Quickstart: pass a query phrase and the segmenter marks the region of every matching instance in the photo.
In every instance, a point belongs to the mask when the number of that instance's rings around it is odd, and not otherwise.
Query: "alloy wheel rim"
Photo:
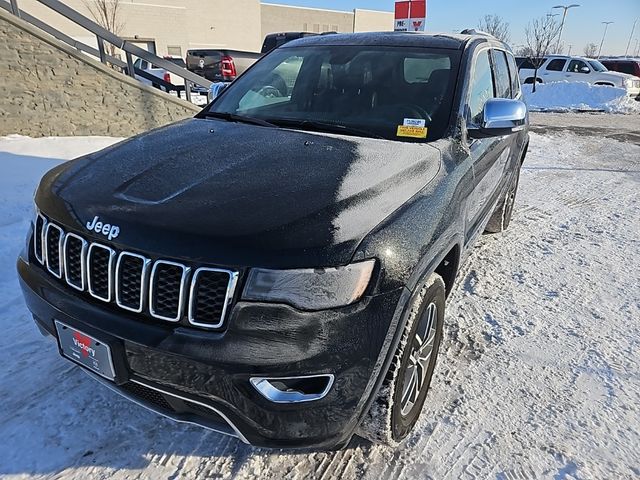
[[[406,417],[411,411],[417,402],[426,382],[426,378],[433,352],[435,338],[436,334],[437,316],[437,307],[434,303],[430,303],[422,317],[421,322],[411,342],[411,351],[408,364],[405,370],[402,387],[401,404],[401,414]]]

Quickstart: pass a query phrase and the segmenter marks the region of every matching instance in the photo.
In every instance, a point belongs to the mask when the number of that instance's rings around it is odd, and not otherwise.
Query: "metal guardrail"
[[[197,85],[203,86],[208,90],[212,82],[143,49],[121,38],[64,4],[58,0],[36,0],[92,33],[96,36],[98,49],[92,47],[74,39],[20,9],[18,5],[18,0],[0,0],[0,6],[15,15],[78,50],[98,58],[102,63],[114,65],[122,69],[124,73],[133,78],[137,76],[147,79],[169,91],[180,92],[181,88],[134,66],[133,55],[164,69],[184,79],[185,83],[184,89],[187,101],[191,101],[191,87]],[[107,54],[105,47],[105,41],[125,52],[126,62]]]

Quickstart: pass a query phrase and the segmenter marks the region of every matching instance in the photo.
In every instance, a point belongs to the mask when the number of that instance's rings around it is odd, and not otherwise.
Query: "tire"
[[[433,273],[412,301],[400,342],[384,381],[370,409],[359,428],[358,435],[374,443],[396,447],[410,434],[421,413],[433,374],[443,333],[445,302],[445,285],[441,276]],[[416,361],[415,355],[420,347],[431,349],[426,360],[426,350],[422,362]]]
[[[493,234],[502,232],[508,228],[511,221],[519,183],[520,172],[518,171],[507,192],[496,208],[485,228],[485,234]]]

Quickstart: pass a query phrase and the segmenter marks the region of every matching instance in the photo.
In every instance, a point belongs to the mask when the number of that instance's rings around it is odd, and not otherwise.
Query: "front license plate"
[[[108,345],[86,334],[55,320],[55,324],[58,335],[60,350],[64,356],[100,375],[114,381],[115,375],[110,349]]]

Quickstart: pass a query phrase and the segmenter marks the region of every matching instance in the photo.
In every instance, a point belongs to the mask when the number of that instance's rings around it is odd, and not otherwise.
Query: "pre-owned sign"
[[[427,14],[426,13],[427,7],[426,0],[412,0],[408,1],[404,0],[397,0],[395,3],[395,31],[425,31]]]

